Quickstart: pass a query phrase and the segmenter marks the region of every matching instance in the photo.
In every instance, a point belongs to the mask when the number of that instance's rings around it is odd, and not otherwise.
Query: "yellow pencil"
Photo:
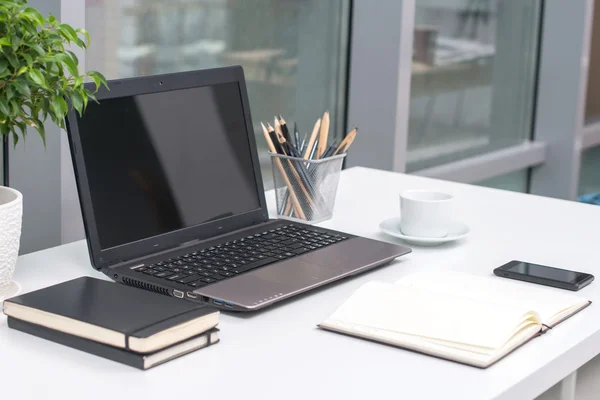
[[[348,149],[355,139],[357,132],[357,128],[354,128],[353,130],[348,133],[344,139],[339,145],[334,152],[333,155],[335,155],[339,153],[343,153],[347,152]]]
[[[319,118],[316,122],[307,145],[306,144],[306,149],[304,154],[304,158],[307,159],[309,158],[311,151],[317,138],[317,137],[321,123],[321,119]]]
[[[319,140],[317,150],[317,154],[315,158],[320,159],[325,152],[327,148],[328,135],[329,131],[330,121],[329,111],[326,111],[323,116],[322,122],[320,128]]]

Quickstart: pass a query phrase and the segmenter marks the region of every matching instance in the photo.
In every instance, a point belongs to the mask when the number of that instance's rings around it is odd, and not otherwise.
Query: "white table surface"
[[[458,218],[472,227],[471,235],[462,242],[435,248],[413,247],[413,253],[377,270],[342,281],[257,313],[221,315],[221,343],[144,372],[9,329],[4,316],[0,317],[0,399],[59,397],[63,399],[175,399],[179,398],[228,399],[388,399],[531,399],[543,392],[600,352],[600,307],[595,304],[543,336],[531,342],[489,369],[482,370],[387,346],[320,330],[316,326],[360,286],[371,280],[393,282],[410,273],[433,269],[451,269],[489,276],[495,267],[514,259],[591,272],[600,278],[600,245],[598,233],[600,226],[600,207],[362,168],[353,168],[342,173],[334,217],[321,225],[351,233],[389,241],[397,241],[378,232],[379,221],[398,214],[400,190],[412,188],[435,189],[455,194]],[[104,277],[90,267],[86,245],[82,241],[19,257],[15,277],[27,292],[84,275]],[[600,304],[600,284],[598,280],[578,293]]]

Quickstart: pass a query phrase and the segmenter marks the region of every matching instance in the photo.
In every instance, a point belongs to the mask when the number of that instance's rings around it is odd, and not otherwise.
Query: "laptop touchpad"
[[[338,271],[302,261],[299,259],[294,259],[275,264],[271,267],[265,267],[251,273],[254,276],[267,281],[282,284],[288,289],[293,290],[312,285],[321,281],[333,278],[339,275]]]

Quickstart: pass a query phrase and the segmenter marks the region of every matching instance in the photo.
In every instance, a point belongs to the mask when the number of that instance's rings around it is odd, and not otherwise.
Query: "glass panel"
[[[332,115],[330,136],[342,136],[344,127],[345,91],[350,0],[253,0],[86,0],[86,26],[93,40],[86,57],[87,68],[101,71],[110,79],[234,65],[244,66],[253,119],[263,170],[263,178],[268,189],[273,186],[267,149],[260,128],[260,121],[272,121],[275,114],[282,114],[288,123],[296,121],[301,135],[311,130],[315,121],[328,109]]]
[[[594,14],[593,19],[589,66],[588,70],[587,93],[585,116],[586,121],[596,121],[600,119],[600,48],[598,48],[600,45],[600,0],[594,0]]]
[[[433,0],[416,0],[416,7],[407,164],[407,171],[414,171],[450,162],[521,143],[531,137],[540,14],[540,1],[509,1],[491,0],[483,1],[461,0],[445,1]]]
[[[518,171],[488,179],[487,180],[476,183],[476,185],[499,189],[517,192],[526,193],[528,192],[529,170],[521,170],[523,171]]]
[[[586,150],[582,153],[581,164],[579,188],[578,192],[580,196],[578,200],[586,202],[592,202],[595,204],[600,204],[600,146]]]

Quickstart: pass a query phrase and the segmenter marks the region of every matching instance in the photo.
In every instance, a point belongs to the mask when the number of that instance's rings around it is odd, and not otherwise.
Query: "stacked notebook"
[[[213,344],[219,341],[219,313],[216,309],[112,282],[87,277],[83,277],[9,299],[4,302],[4,312],[8,317],[8,327],[144,370]]]
[[[408,276],[394,284],[378,282],[367,283],[358,290],[325,321],[320,324],[320,328],[388,344],[482,368],[486,368],[537,336],[544,333],[591,304],[587,299],[556,289],[494,277],[477,276],[450,271],[440,272],[420,273]]]

